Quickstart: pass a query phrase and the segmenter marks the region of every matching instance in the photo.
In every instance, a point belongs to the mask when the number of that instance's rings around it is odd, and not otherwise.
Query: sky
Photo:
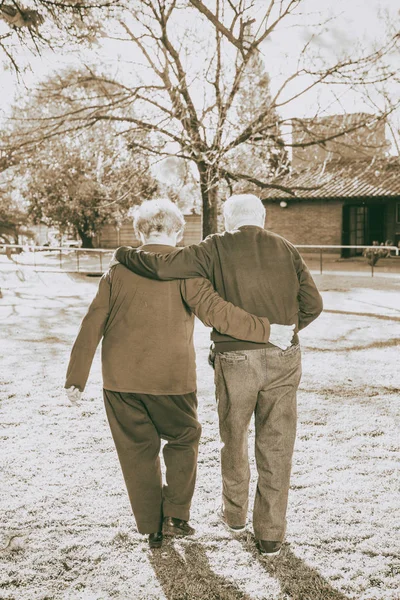
[[[278,89],[283,81],[295,70],[297,58],[304,44],[312,38],[311,47],[314,53],[323,55],[329,60],[360,45],[367,48],[372,48],[375,41],[379,39],[385,29],[385,18],[389,15],[400,19],[396,0],[318,0],[304,0],[302,7],[303,16],[290,23],[285,23],[280,31],[263,44],[262,51],[266,68],[271,78],[272,93]],[[8,113],[14,97],[23,94],[51,72],[69,65],[77,65],[81,61],[93,62],[102,61],[123,63],[128,57],[125,48],[113,40],[102,39],[98,49],[72,54],[58,55],[48,51],[39,58],[24,56],[29,65],[27,72],[23,74],[19,82],[12,72],[4,70],[0,73],[1,88],[0,101],[0,111],[3,116]],[[317,104],[321,114],[332,114],[343,111],[352,112],[366,110],[366,106],[355,93],[348,89],[326,88],[309,94],[295,103],[291,103],[289,116],[289,107],[282,106],[280,110],[283,117],[308,116],[313,115]],[[298,82],[287,89],[292,94],[300,90],[304,82]],[[328,21],[323,29],[314,25],[325,19]],[[393,121],[400,122],[400,118],[396,116]]]
[[[302,20],[303,26],[288,29],[286,36],[277,35],[264,45],[265,62],[268,66],[268,71],[271,75],[271,80],[278,88],[280,81],[296,69],[297,58],[304,44],[312,39],[311,45],[314,52],[323,54],[328,60],[347,52],[351,52],[361,47],[371,51],[375,42],[377,44],[382,37],[386,28],[385,20],[388,16],[392,20],[397,16],[400,23],[399,12],[396,0],[333,0],[307,0],[307,11]],[[298,111],[306,114],[312,110],[316,100],[320,99],[323,109],[334,112],[335,106],[330,106],[333,100],[332,95],[328,92],[320,97],[311,93],[309,102],[304,105],[300,102],[298,106]],[[351,111],[361,107],[349,89],[341,89],[339,93],[341,105]],[[318,23],[322,18],[327,21],[326,26],[321,31],[319,27],[314,27],[307,23]],[[267,59],[271,53],[271,60]]]

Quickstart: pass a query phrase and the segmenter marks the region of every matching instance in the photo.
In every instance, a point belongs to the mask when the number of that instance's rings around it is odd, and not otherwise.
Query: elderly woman
[[[72,350],[65,386],[70,400],[78,400],[85,387],[96,348],[102,338],[102,364],[105,407],[127,488],[138,531],[149,536],[150,547],[160,547],[163,535],[187,536],[195,533],[188,523],[190,506],[195,486],[198,446],[201,430],[197,417],[195,354],[193,343],[194,313],[207,325],[230,337],[264,344],[269,340],[270,327],[268,319],[252,315],[222,299],[214,290],[210,282],[202,278],[162,282],[140,277],[121,265],[112,267],[100,280],[98,291],[84,319]],[[154,200],[143,203],[135,213],[134,226],[143,244],[142,250],[168,254],[175,247],[184,227],[184,218],[176,206],[168,200]],[[163,488],[159,455],[162,439],[167,441],[163,453],[166,469],[166,483]]]

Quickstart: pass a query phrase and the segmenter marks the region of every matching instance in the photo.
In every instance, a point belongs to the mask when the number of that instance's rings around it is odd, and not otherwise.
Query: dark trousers
[[[198,445],[201,433],[201,426],[197,419],[197,400],[195,392],[182,395],[164,395],[158,396],[142,394],[117,392],[104,389],[104,399],[107,416],[117,451],[138,531],[143,534],[153,533],[161,530],[163,516],[170,516],[189,521],[189,511],[195,485],[197,465]],[[162,486],[162,479],[159,456],[162,438],[167,441],[162,451],[166,468],[166,485]]]
[[[229,524],[235,526],[243,525],[246,521],[248,505],[250,474],[248,455],[248,429],[253,413],[255,418],[255,456],[258,475],[258,480],[253,513],[253,526],[255,535],[259,540],[280,541],[284,539],[292,457],[296,432],[296,394],[301,376],[301,351],[297,344],[284,351],[276,347],[220,353],[215,356],[215,377],[220,433],[222,442],[221,461],[224,512]]]

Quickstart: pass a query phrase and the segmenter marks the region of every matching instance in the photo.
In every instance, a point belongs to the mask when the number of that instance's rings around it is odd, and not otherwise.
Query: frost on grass
[[[220,502],[219,443],[211,369],[207,366],[208,331],[198,323],[196,329],[200,418],[204,427],[199,457],[198,481],[192,508],[192,522],[197,532],[193,538],[165,543],[160,550],[149,551],[144,537],[136,533],[122,477],[102,406],[99,355],[95,361],[82,407],[69,406],[62,389],[70,348],[81,319],[95,291],[97,281],[46,274],[35,276],[27,270],[18,276],[3,272],[0,282],[3,294],[0,305],[3,334],[0,344],[0,466],[2,477],[0,489],[0,598],[24,600],[215,600],[394,600],[399,598],[400,580],[398,537],[399,509],[396,479],[398,460],[399,335],[400,321],[397,280],[325,276],[317,279],[323,291],[326,312],[301,335],[303,350],[303,377],[299,393],[299,421],[289,506],[287,539],[281,557],[267,561],[257,554],[251,528],[251,512],[247,532],[235,539],[220,524],[217,514]],[[251,495],[256,485],[253,451],[254,433],[251,425],[250,452],[252,463]]]

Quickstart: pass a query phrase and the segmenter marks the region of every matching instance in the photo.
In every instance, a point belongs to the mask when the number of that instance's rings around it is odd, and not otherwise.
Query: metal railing
[[[328,249],[332,249],[336,250],[341,249],[351,249],[362,250],[364,251],[368,249],[374,252],[380,252],[383,250],[389,251],[389,255],[386,257],[390,257],[390,252],[395,252],[395,257],[400,257],[399,248],[395,246],[385,246],[363,245],[296,245],[295,244],[296,248],[305,249],[319,249],[319,266],[320,274],[323,274],[323,250]],[[371,261],[371,277],[375,276],[374,275],[374,265]],[[348,257],[348,259],[355,258],[353,257]]]
[[[39,272],[52,272],[75,273],[98,275],[102,274],[107,268],[115,249],[104,249],[100,248],[92,249],[69,247],[58,247],[27,245],[0,244],[0,255],[5,254],[15,265],[30,267]],[[319,264],[319,272],[323,275],[323,263],[324,251],[328,250],[337,251],[344,249],[364,250],[369,249],[374,252],[385,250],[389,253],[395,253],[395,258],[399,258],[399,267],[400,263],[399,248],[394,246],[348,245],[295,245],[302,250],[318,250]],[[374,277],[374,265],[371,260],[371,276]],[[23,261],[17,258],[23,253]],[[355,257],[350,257],[342,261],[350,260]]]
[[[43,272],[47,271],[69,273],[82,273],[99,274],[105,271],[114,252],[114,249],[62,247],[28,245],[0,244],[0,253],[6,254],[13,263],[20,266],[29,267],[33,267],[35,271]],[[23,261],[17,258],[23,253]],[[106,258],[107,253],[110,258]]]

